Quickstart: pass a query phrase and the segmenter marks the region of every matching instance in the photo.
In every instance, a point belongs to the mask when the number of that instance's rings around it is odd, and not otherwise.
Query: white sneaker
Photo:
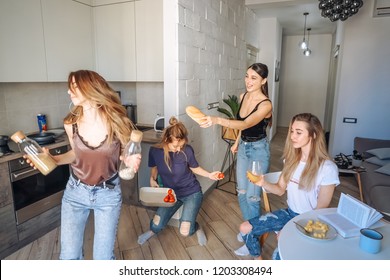
[[[237,240],[240,242],[244,242],[243,238],[241,233],[239,232],[237,235]]]
[[[243,246],[233,252],[238,256],[246,256],[250,255],[250,253],[246,245],[243,245]]]

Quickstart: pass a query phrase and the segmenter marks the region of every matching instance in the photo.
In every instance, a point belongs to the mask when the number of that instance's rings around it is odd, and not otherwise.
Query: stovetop
[[[0,146],[0,154],[2,154],[2,156],[10,155],[11,154],[15,152],[9,148],[8,145],[3,145],[5,146]]]

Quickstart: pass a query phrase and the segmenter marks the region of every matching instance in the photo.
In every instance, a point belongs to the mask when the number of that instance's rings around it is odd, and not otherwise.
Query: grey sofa
[[[378,169],[387,163],[377,159],[374,155],[367,152],[369,150],[381,148],[390,148],[390,140],[375,139],[359,137],[355,137],[354,142],[354,149],[363,155],[363,161],[362,166],[367,170],[361,173],[361,180],[364,202],[382,213],[385,219],[390,221],[390,176],[376,171]],[[385,161],[389,163],[390,159]]]

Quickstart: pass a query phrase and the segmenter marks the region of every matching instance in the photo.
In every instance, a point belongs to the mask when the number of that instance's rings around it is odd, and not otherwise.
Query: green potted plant
[[[237,96],[235,95],[228,95],[228,98],[222,100],[227,106],[228,104],[228,109],[224,108],[218,108],[217,111],[225,115],[230,119],[235,120],[238,112],[239,110],[239,100]],[[222,127],[222,138],[224,139],[231,140],[235,141],[238,135],[238,129],[233,129],[225,127]]]

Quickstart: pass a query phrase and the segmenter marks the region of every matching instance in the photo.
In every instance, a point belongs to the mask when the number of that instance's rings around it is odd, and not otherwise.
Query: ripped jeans
[[[186,235],[190,236],[195,233],[199,226],[196,220],[198,214],[202,204],[203,196],[202,190],[185,197],[177,198],[177,202],[173,206],[169,207],[159,207],[156,212],[154,218],[150,222],[150,230],[157,234],[165,228],[171,218],[179,208],[183,205],[183,209],[181,217],[179,223],[180,234],[182,230],[182,222],[189,222],[190,226]]]
[[[246,172],[248,169],[249,165],[252,160],[260,160],[263,174],[267,173],[269,169],[270,152],[268,138],[263,139],[255,142],[246,142],[240,139],[237,155],[236,173],[237,183],[237,188],[238,200],[243,218],[246,221],[250,219],[261,215],[260,201],[260,197],[262,189],[250,182],[246,176]]]
[[[270,213],[267,213],[264,215],[250,219],[249,222],[253,227],[251,232],[243,236],[246,245],[249,251],[252,256],[257,257],[261,255],[261,249],[259,239],[260,236],[267,232],[280,231],[289,220],[300,214],[294,212],[289,208],[286,209],[280,209]]]

